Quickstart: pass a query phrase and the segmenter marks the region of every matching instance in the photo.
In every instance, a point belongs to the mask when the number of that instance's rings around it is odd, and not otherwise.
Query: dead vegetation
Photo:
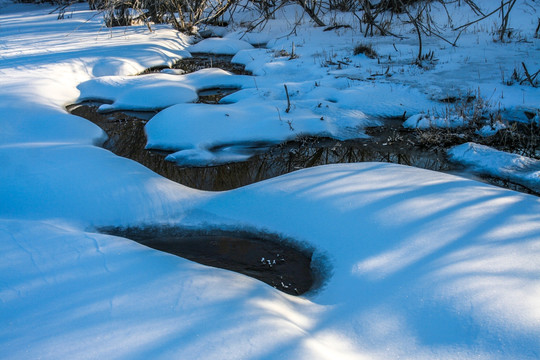
[[[442,7],[450,14],[446,6],[455,4],[457,0],[382,0],[378,1],[364,0],[275,0],[269,1],[251,0],[99,0],[89,0],[90,6],[95,9],[103,9],[107,26],[121,26],[145,23],[151,31],[154,23],[170,23],[177,30],[191,34],[198,34],[199,28],[209,25],[222,25],[234,20],[234,14],[247,8],[258,11],[259,17],[243,24],[249,30],[263,27],[268,20],[274,18],[277,11],[286,5],[293,4],[299,5],[316,26],[324,27],[327,31],[340,29],[351,25],[332,22],[328,23],[328,12],[343,11],[352,12],[358,21],[359,29],[365,37],[379,35],[401,38],[405,36],[392,32],[396,25],[410,25],[418,41],[418,51],[414,63],[421,67],[430,67],[437,60],[432,52],[424,52],[425,37],[437,37],[452,46],[457,46],[461,33],[473,25],[485,19],[498,17],[498,24],[495,33],[497,40],[503,42],[512,41],[513,30],[509,26],[511,15],[517,0],[501,0],[500,5],[488,13],[484,13],[474,0],[459,0],[459,6],[469,7],[476,18],[465,24],[455,24],[449,14],[445,23],[438,23],[431,15],[433,6]],[[519,78],[519,82],[526,81],[536,87],[539,82],[535,79],[538,74],[524,70],[524,78]],[[538,36],[539,20],[537,29],[531,29],[531,35]],[[454,30],[453,33],[443,32],[448,26]],[[374,53],[365,51],[366,56],[375,57]]]
[[[500,130],[494,135],[486,139],[485,140],[485,145],[491,146],[503,151],[510,152],[540,160],[540,127],[538,123],[534,122],[530,122],[529,124],[521,123],[512,123],[505,129]]]
[[[535,88],[539,86],[539,81],[538,76],[540,73],[540,69],[533,73],[531,73],[524,62],[521,62],[521,67],[516,67],[514,68],[510,77],[506,78],[503,70],[501,70],[502,80],[503,84],[510,86],[515,84],[524,85],[529,85]]]
[[[540,160],[540,128],[535,122],[525,123],[512,122],[511,124],[507,124],[504,129],[500,129],[492,135],[484,136],[478,132],[479,129],[475,127],[469,127],[453,129],[449,128],[440,128],[418,129],[414,130],[414,138],[409,141],[416,146],[428,150],[438,150],[447,149],[453,146],[468,142],[473,142],[492,147],[499,150],[524,156]]]
[[[371,44],[367,44],[359,43],[361,44],[357,44],[354,48],[353,53],[355,55],[363,54],[369,58],[374,59],[378,57],[378,55]]]

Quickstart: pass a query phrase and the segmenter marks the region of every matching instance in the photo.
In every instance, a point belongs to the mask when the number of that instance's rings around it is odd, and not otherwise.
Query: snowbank
[[[178,104],[159,113],[148,122],[145,128],[148,140],[146,148],[174,151],[167,159],[182,165],[191,165],[198,166],[208,164],[214,165],[237,160],[244,160],[254,153],[249,151],[250,146],[256,151],[257,144],[275,144],[304,135],[323,136],[340,138],[345,135],[345,124],[351,128],[350,133],[357,137],[357,128],[365,122],[365,116],[361,113],[350,113],[346,123],[344,118],[348,114],[342,114],[343,118],[326,116],[322,116],[312,109],[299,107],[287,113],[283,102],[260,100],[255,102],[243,100],[237,103],[220,105],[196,104]],[[238,151],[246,153],[238,155]]]
[[[26,355],[53,358],[60,356],[106,356],[113,350],[119,358],[145,357],[222,358],[225,350],[232,357],[265,358],[273,357],[330,359],[335,358],[469,358],[532,359],[530,351],[538,351],[539,321],[537,306],[540,269],[536,260],[540,255],[540,202],[536,198],[453,176],[391,164],[366,163],[308,169],[232,191],[211,194],[202,202],[180,203],[188,216],[177,220],[178,225],[229,229],[240,228],[282,234],[315,247],[315,257],[332,268],[324,287],[303,299],[292,298],[244,276],[192,264],[185,260],[154,251],[124,239],[85,232],[78,227],[60,225],[57,221],[0,221],[0,242],[4,256],[2,282],[8,286],[2,291],[7,327],[0,334],[8,359]],[[151,210],[161,209],[161,204],[140,199]],[[78,182],[82,194],[94,185]],[[123,214],[135,214],[138,209],[126,206]],[[165,214],[155,213],[154,221],[169,217]],[[132,193],[118,194],[125,197],[127,206]],[[99,216],[97,209],[89,212]]]
[[[137,76],[115,76],[101,77],[89,80],[77,86],[81,93],[77,102],[93,100],[109,101],[113,104],[104,104],[99,107],[99,111],[132,110],[151,110],[162,109],[176,104],[194,102],[199,99],[197,93],[205,89],[220,88],[241,88],[253,82],[249,76],[235,75],[221,69],[209,68],[185,75],[163,74],[152,74]]]
[[[537,192],[540,192],[540,161],[516,154],[507,153],[482,145],[474,143],[466,143],[455,147],[448,151],[451,160],[473,168],[477,172],[490,175],[504,180],[508,180],[517,184],[521,184]]]
[[[206,53],[226,55],[234,55],[241,50],[250,49],[254,47],[247,42],[241,40],[229,38],[228,39],[218,38],[209,38],[201,41],[191,46],[186,49],[192,53]]]

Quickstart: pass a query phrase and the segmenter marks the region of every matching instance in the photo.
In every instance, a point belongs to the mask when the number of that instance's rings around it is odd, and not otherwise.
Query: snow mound
[[[41,144],[66,144],[75,143],[91,145],[95,144],[100,145],[108,138],[102,129],[92,123],[73,115],[67,114],[61,109],[52,109],[47,106],[41,106],[37,105],[30,108],[25,103],[16,103],[11,105],[5,106],[0,105],[0,147],[7,145],[14,145],[24,143],[34,146]],[[4,169],[6,165],[6,161],[2,161]]]
[[[110,76],[93,79],[79,84],[78,88],[81,93],[78,102],[89,100],[101,100],[112,101],[112,104],[104,104],[99,107],[99,111],[132,110],[149,110],[162,109],[175,104],[194,102],[198,99],[197,93],[202,90],[214,88],[240,88],[249,82],[250,77],[243,75],[235,75],[220,69],[211,68],[184,75],[166,74],[162,73],[137,76]]]
[[[256,144],[244,147],[242,144],[232,144],[234,145],[217,148],[211,151],[204,148],[188,149],[169,154],[165,160],[173,162],[180,166],[200,167],[211,166],[215,166],[223,164],[246,161],[257,152],[257,148]]]
[[[327,254],[333,265],[332,275],[325,288],[311,297],[316,304],[329,304],[333,309],[327,308],[325,328],[332,328],[341,335],[349,331],[359,342],[357,347],[352,345],[357,358],[369,352],[370,344],[386,344],[382,358],[421,358],[427,353],[426,358],[510,358],[529,357],[524,349],[540,351],[537,340],[540,333],[540,314],[537,310],[540,266],[536,260],[540,254],[540,202],[536,198],[455,176],[398,165],[375,163],[360,163],[322,166],[299,171],[231,191],[219,193],[202,206],[220,220],[210,223],[246,224],[299,239],[305,239],[316,248],[314,256],[321,252]],[[346,321],[345,331],[339,326]]]
[[[260,76],[267,74],[262,68],[269,62],[274,58],[271,51],[267,49],[259,48],[254,49],[240,50],[231,60],[232,63],[244,65],[246,70],[250,71],[252,74]]]
[[[436,115],[421,114],[417,114],[408,118],[402,125],[406,128],[426,129],[435,128],[457,128],[466,126],[467,122],[462,116],[453,115],[444,117],[434,116]]]
[[[112,221],[122,224],[132,221],[153,221],[157,217],[178,214],[180,202],[196,199],[200,193],[168,180],[154,173],[138,163],[118,157],[106,150],[95,146],[62,144],[38,144],[20,144],[0,147],[0,157],[3,161],[2,184],[0,188],[0,217],[38,218],[47,219],[61,218],[67,221],[84,222],[95,225],[108,224]],[[162,210],[151,209],[146,206],[147,201],[156,205]]]
[[[230,38],[209,38],[201,41],[187,48],[188,51],[192,53],[205,53],[225,55],[234,55],[240,51],[240,50],[251,49],[254,47],[247,42],[238,39]]]
[[[540,161],[519,155],[503,152],[490,147],[474,143],[467,143],[454,147],[448,151],[451,160],[457,162],[470,166],[480,173],[484,173],[499,178],[508,180],[512,182],[526,186],[537,192],[540,192]]]
[[[346,111],[337,115],[337,117],[323,116],[316,112],[317,106],[313,104],[313,108],[298,106],[287,113],[284,107],[285,103],[261,99],[257,101],[247,98],[237,103],[220,105],[196,104],[179,104],[161,111],[148,122],[145,128],[148,140],[146,148],[174,151],[167,159],[183,165],[200,166],[205,161],[211,164],[230,162],[234,159],[243,160],[250,154],[246,145],[260,143],[274,144],[305,135],[341,138],[348,137],[361,137],[363,133],[355,127],[365,124],[366,116],[359,112]]]
[[[197,264],[175,256],[156,251],[126,239],[39,222],[0,219],[0,252],[4,260],[0,263],[0,294],[2,301],[2,325],[0,329],[0,341],[3,359],[46,359],[103,358],[132,359],[137,358],[168,359],[172,358],[193,359],[216,359],[232,357],[242,359],[253,358],[253,354],[271,344],[275,346],[302,335],[303,330],[295,323],[305,326],[310,322],[305,316],[318,307],[304,300],[281,295],[274,289],[258,281],[236,273]],[[290,358],[294,358],[294,351],[282,349]],[[305,315],[299,315],[298,309],[303,309]]]

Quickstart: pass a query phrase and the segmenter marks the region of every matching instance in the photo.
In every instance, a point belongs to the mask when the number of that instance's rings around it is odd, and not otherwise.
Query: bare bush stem
[[[290,101],[290,99],[288,89],[285,83],[284,85],[287,101],[287,107],[285,111],[287,113],[291,112],[290,111],[291,106]]]
[[[313,7],[309,7],[306,1],[307,0],[297,0],[298,4],[302,6],[304,10],[310,17],[318,26],[326,26],[324,22],[318,17],[315,11],[314,6]],[[313,3],[316,4],[316,2]]]

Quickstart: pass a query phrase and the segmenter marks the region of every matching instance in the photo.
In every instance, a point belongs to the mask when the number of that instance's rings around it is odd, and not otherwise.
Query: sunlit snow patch
[[[185,75],[159,74],[152,74],[137,76],[112,76],[97,78],[81,83],[78,87],[81,93],[78,102],[89,100],[102,100],[109,101],[113,103],[100,106],[99,110],[104,112],[119,110],[149,110],[162,109],[175,104],[195,102],[198,98],[197,92],[207,89],[216,88],[241,88],[252,83],[251,77],[243,75],[234,75],[221,69],[209,68]]]
[[[188,48],[188,51],[192,53],[206,53],[226,55],[234,55],[241,50],[254,48],[253,46],[247,42],[240,40],[229,38],[209,38],[203,40],[198,43],[193,45]]]
[[[347,112],[339,118],[321,116],[312,109],[299,107],[287,113],[282,103],[262,100],[254,101],[250,99],[232,104],[215,105],[201,104],[179,104],[164,110],[152,118],[145,127],[148,139],[147,148],[171,151],[177,151],[166,158],[179,164],[192,166],[211,165],[244,160],[252,155],[258,146],[250,146],[250,144],[275,144],[304,135],[340,138],[366,136],[358,129],[354,128],[355,122],[358,127],[366,121],[365,115],[360,112]]]
[[[247,42],[252,45],[257,46],[261,46],[266,44],[274,38],[269,32],[247,32],[240,30],[235,32],[229,33],[224,36],[227,39],[240,39]]]
[[[372,116],[391,117],[400,117],[405,114],[409,115],[416,114],[423,111],[435,109],[439,105],[432,101],[428,100],[425,94],[423,94],[418,90],[407,86],[387,83],[365,83],[360,86],[356,86],[339,91],[332,88],[321,87],[313,91],[312,96],[318,95],[323,98],[337,103],[341,107],[353,109],[359,109],[365,113]]]
[[[503,152],[486,146],[474,143],[466,143],[455,147],[448,151],[451,160],[457,162],[470,166],[476,171],[513,182],[527,187],[536,192],[540,192],[540,161],[520,155]]]

